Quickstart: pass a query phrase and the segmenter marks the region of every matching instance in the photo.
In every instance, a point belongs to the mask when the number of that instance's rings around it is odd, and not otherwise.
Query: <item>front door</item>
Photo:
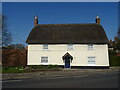
[[[65,68],[70,68],[70,58],[65,58]]]

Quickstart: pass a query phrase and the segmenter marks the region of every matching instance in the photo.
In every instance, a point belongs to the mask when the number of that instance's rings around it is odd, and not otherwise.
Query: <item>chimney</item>
[[[97,16],[96,15],[96,20],[95,20],[97,24],[100,24],[100,18]]]
[[[38,24],[38,16],[34,16],[34,26],[35,28]]]

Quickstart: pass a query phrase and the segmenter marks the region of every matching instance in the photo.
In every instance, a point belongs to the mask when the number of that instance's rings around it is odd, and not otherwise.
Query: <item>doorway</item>
[[[64,61],[64,68],[71,68],[71,65],[70,65],[73,58],[69,53],[67,53],[62,57]]]

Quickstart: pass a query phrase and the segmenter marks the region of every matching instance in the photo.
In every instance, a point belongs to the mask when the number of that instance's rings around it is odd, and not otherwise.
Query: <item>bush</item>
[[[27,64],[27,52],[24,48],[23,50],[17,49],[3,49],[2,52],[2,66],[8,67],[19,66],[26,66]]]
[[[28,67],[35,70],[36,71],[58,71],[62,69],[57,65],[29,65]]]
[[[110,62],[110,66],[120,66],[120,56],[112,55],[111,54],[109,58]]]
[[[29,72],[33,72],[46,71],[61,71],[62,70],[59,66],[55,65],[46,65],[48,66],[42,65],[30,65],[25,67],[21,66],[9,67],[2,67],[2,73],[18,73]]]
[[[113,50],[109,50],[109,55],[116,55],[116,51]]]
[[[20,73],[24,72],[24,67],[3,67],[2,69],[2,73]]]

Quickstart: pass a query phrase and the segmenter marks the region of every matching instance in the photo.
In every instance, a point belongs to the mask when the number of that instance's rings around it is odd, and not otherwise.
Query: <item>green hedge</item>
[[[42,65],[29,65],[26,67],[21,67],[23,66],[19,67],[21,66],[11,67],[2,67],[2,73],[17,73],[30,72],[43,71],[61,71],[62,69],[57,65],[46,65],[48,66]]]
[[[109,58],[110,62],[110,66],[120,66],[120,56],[112,55],[110,55]]]
[[[24,72],[24,67],[21,67],[17,66],[15,67],[2,67],[2,73],[20,73]]]

